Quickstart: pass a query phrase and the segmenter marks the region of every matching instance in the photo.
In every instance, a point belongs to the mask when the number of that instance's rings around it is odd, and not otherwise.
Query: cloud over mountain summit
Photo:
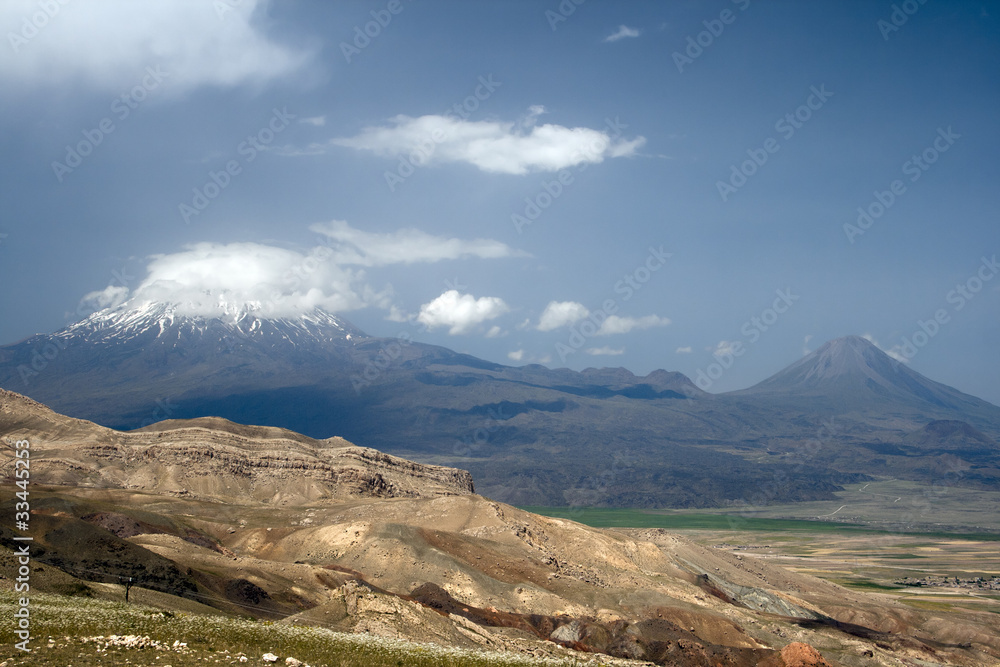
[[[354,310],[370,306],[387,309],[391,306],[392,287],[377,289],[371,285],[365,268],[399,264],[431,263],[462,258],[495,259],[524,255],[504,244],[490,239],[465,240],[435,236],[417,229],[403,229],[389,233],[373,233],[357,229],[343,221],[314,224],[310,229],[324,237],[324,243],[304,251],[251,242],[217,243],[203,242],[186,245],[180,252],[151,256],[146,267],[146,275],[134,289],[117,284],[85,295],[80,305],[92,311],[121,305],[126,302],[166,302],[174,304],[181,314],[209,317],[226,310],[249,307],[275,317],[298,315],[319,308],[333,313]]]

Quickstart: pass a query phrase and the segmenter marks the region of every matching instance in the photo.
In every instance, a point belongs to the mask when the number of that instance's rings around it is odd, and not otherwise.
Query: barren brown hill
[[[32,586],[104,595],[124,575],[139,581],[131,594],[170,608],[190,609],[196,601],[227,613],[469,647],[487,647],[535,655],[600,654],[667,665],[805,665],[1000,665],[1000,643],[989,615],[915,610],[882,596],[853,591],[755,559],[703,547],[663,530],[598,530],[564,519],[542,517],[475,495],[466,472],[416,464],[335,439],[319,441],[280,429],[247,427],[216,419],[167,422],[126,434],[61,416],[30,400],[7,392],[0,394],[0,435],[7,443],[28,438],[32,454],[32,527],[36,561],[45,567]],[[0,584],[10,588],[16,562],[5,548]],[[0,471],[9,487],[14,467],[10,449],[0,455]],[[0,544],[13,547],[10,528],[1,528]],[[0,511],[13,512],[13,501],[5,501]]]
[[[353,444],[339,437],[317,440],[281,428],[239,425],[220,418],[164,421],[136,431],[120,432],[58,414],[31,399],[0,389],[0,432],[12,432],[39,444],[33,459],[33,476],[57,485],[130,489],[239,503],[254,502],[293,504],[325,498],[363,496],[388,497],[416,497],[473,493],[472,479],[468,472],[451,468],[419,464]]]

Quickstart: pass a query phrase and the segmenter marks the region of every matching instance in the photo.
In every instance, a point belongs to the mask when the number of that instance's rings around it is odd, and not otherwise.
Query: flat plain
[[[942,486],[934,487],[901,480],[885,480],[848,486],[836,500],[750,508],[721,508],[714,510],[639,510],[604,508],[526,507],[539,514],[569,518],[596,527],[624,529],[661,528],[678,533],[701,545],[766,560],[799,573],[812,575],[849,588],[885,595],[918,609],[942,611],[985,611],[1000,614],[1000,493]]]

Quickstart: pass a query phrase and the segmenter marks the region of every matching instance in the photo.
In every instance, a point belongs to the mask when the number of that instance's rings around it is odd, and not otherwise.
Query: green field
[[[540,515],[570,519],[587,525],[604,528],[658,528],[679,534],[699,545],[766,559],[769,563],[853,589],[889,595],[903,603],[922,609],[1000,613],[998,599],[985,590],[972,588],[914,588],[898,583],[905,577],[937,579],[958,577],[967,582],[974,578],[1000,576],[999,533],[980,531],[976,527],[994,528],[988,520],[954,529],[927,523],[907,526],[910,530],[889,530],[889,522],[875,522],[876,513],[870,507],[864,523],[801,518],[764,516],[760,515],[789,509],[757,508],[751,517],[719,510],[661,510],[606,508],[546,507],[523,507]],[[961,519],[956,502],[940,503],[939,508],[946,519]],[[859,495],[860,489],[847,492]]]
[[[671,530],[693,530],[774,532],[843,533],[885,535],[917,535],[931,537],[983,541],[1000,541],[1000,533],[936,531],[919,532],[909,531],[896,531],[874,528],[861,524],[799,519],[784,519],[745,517],[733,514],[694,513],[686,511],[631,509],[524,506],[520,508],[544,516],[570,519],[592,527],[661,528]]]

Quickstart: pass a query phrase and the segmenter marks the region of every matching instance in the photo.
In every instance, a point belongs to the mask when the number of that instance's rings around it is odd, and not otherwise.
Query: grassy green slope
[[[289,656],[315,667],[395,667],[402,665],[421,667],[512,667],[542,665],[557,667],[597,664],[588,660],[544,660],[509,654],[452,649],[364,635],[345,634],[314,627],[297,626],[210,615],[164,612],[158,608],[96,599],[32,593],[30,600],[31,654],[16,649],[14,632],[15,594],[4,590],[0,597],[0,661],[9,667],[82,667],[116,665],[167,665],[185,667],[208,664],[231,665],[261,665],[261,656],[269,652],[280,657],[276,664],[283,665]],[[126,646],[128,639],[112,640],[110,635],[142,637],[141,646]]]

